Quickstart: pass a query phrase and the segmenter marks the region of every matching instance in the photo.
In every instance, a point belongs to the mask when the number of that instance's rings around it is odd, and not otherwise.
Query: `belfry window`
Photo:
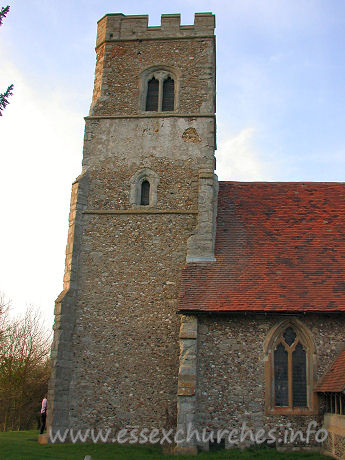
[[[159,87],[159,80],[158,80],[153,77],[152,79],[148,81],[147,95],[146,102],[146,111],[158,111],[158,107]]]
[[[148,206],[150,203],[150,183],[146,180],[144,180],[141,185],[141,195],[140,204],[143,205]]]
[[[165,111],[175,111],[175,83],[174,79],[170,76],[168,72],[160,71],[162,72],[156,72],[147,82],[147,88],[145,106],[145,111],[154,111],[158,112]]]
[[[306,361],[306,351],[299,337],[291,327],[288,327],[282,335],[275,348],[273,355],[274,377],[274,406],[279,407],[307,407],[307,384]]]
[[[170,111],[174,110],[174,81],[172,78],[168,77],[163,83],[163,92],[162,107],[162,111]]]

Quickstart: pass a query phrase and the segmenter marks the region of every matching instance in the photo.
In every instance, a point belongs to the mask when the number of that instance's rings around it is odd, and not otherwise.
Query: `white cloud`
[[[260,153],[254,145],[254,139],[255,129],[251,128],[246,128],[231,137],[227,137],[220,142],[217,152],[217,173],[220,180],[251,181],[265,181],[272,180],[270,169],[265,161],[261,157]]]
[[[62,287],[62,282],[67,231],[67,223],[71,183],[80,171],[83,125],[82,115],[74,111],[68,103],[68,94],[58,91],[47,94],[41,94],[34,91],[29,80],[0,49],[0,58],[2,70],[0,77],[0,92],[4,91],[9,83],[14,83],[14,93],[0,120],[1,140],[0,147],[1,157],[0,179],[1,211],[2,219],[0,243],[1,262],[0,267],[0,290],[12,299],[16,311],[23,311],[29,303],[41,308],[47,323],[52,324],[54,301]]]

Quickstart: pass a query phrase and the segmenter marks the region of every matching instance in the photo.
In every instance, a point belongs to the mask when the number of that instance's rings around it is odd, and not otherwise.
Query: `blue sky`
[[[2,206],[0,289],[12,299],[18,312],[28,304],[40,306],[48,325],[52,322],[53,303],[62,286],[70,189],[72,181],[80,172],[84,123],[83,118],[88,113],[92,92],[95,55],[96,22],[106,13],[149,14],[149,25],[160,25],[160,14],[180,12],[182,24],[193,24],[194,12],[211,11],[216,14],[217,58],[217,172],[221,180],[345,181],[345,2],[341,0],[282,0],[174,1],[131,1],[125,2],[100,0],[27,0],[10,2],[11,11],[0,28],[0,93],[13,81],[15,88],[14,95],[0,120],[1,150],[0,187]]]

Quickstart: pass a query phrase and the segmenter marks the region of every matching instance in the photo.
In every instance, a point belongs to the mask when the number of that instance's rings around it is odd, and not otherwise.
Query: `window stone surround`
[[[157,190],[159,182],[159,178],[157,174],[152,170],[148,168],[143,168],[135,173],[130,180],[130,203],[133,208],[144,208],[155,207],[157,203]],[[150,185],[149,200],[149,205],[141,205],[141,190],[143,181],[148,181]]]
[[[139,112],[148,113],[146,110],[146,103],[148,87],[148,83],[153,77],[159,81],[159,85],[158,108],[157,112],[168,113],[174,112],[178,111],[179,107],[179,91],[181,72],[180,72],[172,67],[164,65],[159,66],[154,66],[147,69],[142,72],[140,76],[139,85],[140,98],[139,99]],[[162,112],[163,92],[163,82],[170,77],[174,82],[174,111],[166,111]]]

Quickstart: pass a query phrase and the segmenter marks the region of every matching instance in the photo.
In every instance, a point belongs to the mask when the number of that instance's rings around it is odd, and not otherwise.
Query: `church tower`
[[[64,282],[64,289],[56,301],[51,381],[49,391],[49,424],[53,431],[69,428],[120,428],[136,425],[149,428],[176,427],[177,382],[179,369],[179,338],[180,318],[176,311],[182,269],[186,262],[213,261],[217,183],[214,173],[215,129],[215,59],[214,16],[210,13],[197,13],[192,26],[180,25],[180,15],[162,15],[160,27],[148,27],[148,16],[105,15],[98,23],[96,50],[97,56],[93,97],[90,112],[86,118],[82,173],[73,184],[71,202]]]

